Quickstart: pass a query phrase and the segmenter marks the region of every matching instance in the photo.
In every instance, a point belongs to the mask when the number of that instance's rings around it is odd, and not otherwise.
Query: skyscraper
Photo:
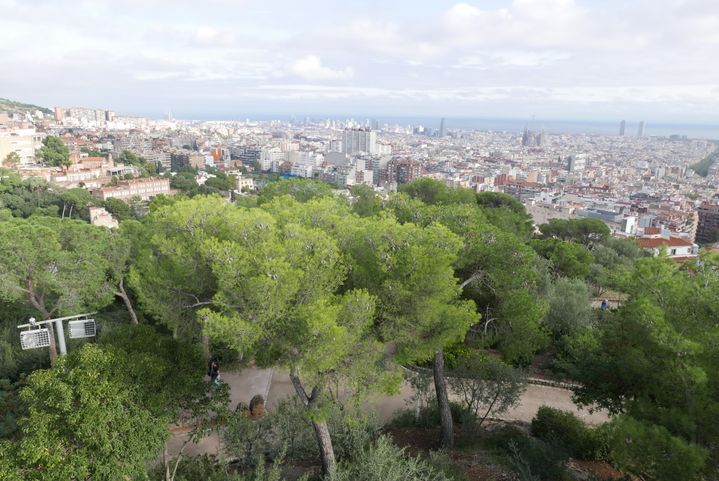
[[[349,154],[353,154],[362,152],[370,154],[376,154],[376,132],[375,132],[368,128],[354,128],[352,129],[345,129],[343,136],[343,143],[342,148],[344,153]]]
[[[698,209],[698,225],[695,237],[695,242],[700,244],[716,242],[719,232],[719,205],[708,202],[703,202]]]
[[[640,121],[638,127],[638,131],[637,135],[638,137],[642,137],[644,136],[644,132],[645,126],[644,121]]]
[[[625,134],[626,125],[626,121],[624,120],[623,119],[620,123],[619,132],[619,136],[624,136]]]
[[[584,170],[587,162],[587,158],[586,154],[573,154],[568,157],[567,162],[567,170],[572,173]]]
[[[438,136],[441,138],[444,137],[445,133],[444,126],[445,119],[443,118],[441,118]]]

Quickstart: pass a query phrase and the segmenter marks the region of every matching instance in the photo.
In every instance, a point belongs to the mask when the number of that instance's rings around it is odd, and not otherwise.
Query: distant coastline
[[[621,118],[614,122],[606,121],[572,120],[556,120],[497,118],[484,118],[452,117],[446,116],[445,121],[445,129],[449,131],[455,129],[519,133],[526,127],[537,130],[543,128],[547,134],[580,134],[618,136]],[[382,124],[423,126],[438,130],[441,118],[425,116],[392,116],[380,115],[376,116],[358,115],[321,115],[317,114],[307,115],[260,115],[256,114],[246,115],[238,114],[237,116],[221,115],[215,118],[208,118],[204,116],[184,116],[187,120],[220,121],[245,120],[268,121],[272,120],[289,121],[293,119],[299,122],[307,118],[317,121],[327,119],[342,121],[352,118],[359,123],[377,120]],[[719,140],[719,124],[705,124],[654,122],[649,119],[645,119],[644,137],[679,135],[694,139],[704,139]],[[625,137],[636,137],[640,119],[627,119]]]

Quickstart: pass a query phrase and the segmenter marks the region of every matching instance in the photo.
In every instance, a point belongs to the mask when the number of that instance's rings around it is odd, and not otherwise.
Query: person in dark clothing
[[[607,299],[603,299],[600,306],[602,310],[604,310],[608,309],[609,305],[609,304]]]
[[[219,376],[219,364],[216,358],[212,358],[208,363],[208,371],[207,373],[210,378],[211,382],[216,383]]]

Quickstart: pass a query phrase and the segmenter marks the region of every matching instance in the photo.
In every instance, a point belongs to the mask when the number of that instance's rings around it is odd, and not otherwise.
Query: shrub
[[[518,428],[507,426],[487,434],[482,441],[482,447],[498,452],[507,457],[508,463],[512,466],[523,481],[534,481],[538,479],[542,481],[561,481],[569,478],[562,466],[562,462],[566,459],[566,453],[555,446],[538,439],[532,438]]]
[[[627,416],[618,416],[605,426],[609,435],[612,461],[618,466],[647,478],[658,481],[672,481],[676,480],[691,481],[706,479],[704,473],[708,451],[699,445],[689,443],[682,439],[671,434],[665,427],[646,423]]]
[[[531,426],[531,431],[534,436],[567,451],[570,456],[585,459],[595,459],[600,448],[597,437],[592,429],[586,426],[583,421],[570,412],[563,411],[546,406],[542,406],[532,421]]]
[[[415,427],[426,428],[440,426],[440,417],[436,402],[426,407],[422,408],[418,412],[413,409],[407,409],[398,411],[394,418],[387,424],[392,427]],[[454,402],[450,402],[450,409],[454,423],[462,424],[467,418],[469,414],[460,404]]]
[[[459,396],[463,404],[463,409],[477,419],[479,426],[489,416],[503,413],[518,403],[519,398],[526,388],[526,376],[520,371],[494,357],[487,357],[474,353],[457,358],[455,367],[451,372],[448,382],[451,387]]]
[[[297,397],[292,396],[279,402],[277,408],[261,418],[250,418],[240,412],[236,412],[229,416],[221,432],[224,447],[240,467],[256,467],[257,460],[263,457],[271,459],[283,458],[291,462],[317,457],[318,449],[315,435],[306,410]],[[340,460],[360,451],[374,440],[378,436],[379,426],[372,415],[362,413],[347,405],[343,410],[337,405],[328,405],[324,413],[332,438],[335,455]]]
[[[420,458],[411,457],[406,454],[404,449],[399,448],[384,436],[379,438],[377,442],[358,452],[353,460],[338,463],[335,481],[450,481],[441,471],[435,469],[431,464]]]

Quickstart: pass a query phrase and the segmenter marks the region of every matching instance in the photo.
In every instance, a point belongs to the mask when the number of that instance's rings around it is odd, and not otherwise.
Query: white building
[[[313,174],[314,166],[307,164],[302,164],[298,163],[296,164],[292,164],[290,174],[294,176],[302,177],[307,178],[311,178]]]
[[[343,134],[343,140],[342,151],[347,154],[364,153],[375,154],[377,153],[376,132],[375,132],[368,128],[357,128],[353,129],[346,129]]]
[[[273,165],[278,165],[287,160],[287,153],[282,151],[278,148],[264,148],[261,150],[260,157],[261,170],[266,171],[273,170]]]
[[[16,128],[18,129],[0,130],[0,164],[1,166],[7,156],[13,152],[17,153],[21,160],[21,163],[30,163],[34,161],[35,157],[35,153],[42,145],[43,134],[38,134],[34,128]]]
[[[578,172],[583,171],[586,167],[587,162],[587,158],[586,154],[577,154],[569,156],[568,161],[567,170],[570,172]]]

